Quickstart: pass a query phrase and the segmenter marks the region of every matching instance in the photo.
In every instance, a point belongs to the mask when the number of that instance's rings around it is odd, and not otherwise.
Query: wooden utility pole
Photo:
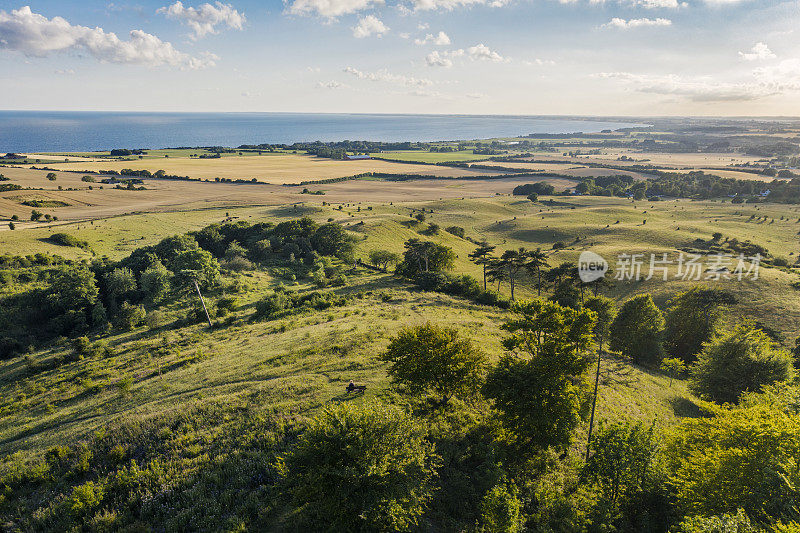
[[[201,302],[206,315],[209,327],[213,327],[212,324],[206,305],[198,284],[196,279],[193,279],[193,282]]]
[[[599,343],[597,358],[597,362],[596,375],[594,389],[594,396],[593,400],[588,434],[586,453],[586,462],[589,458],[590,446],[592,435],[593,425],[598,394],[600,368],[602,349],[602,336]]]

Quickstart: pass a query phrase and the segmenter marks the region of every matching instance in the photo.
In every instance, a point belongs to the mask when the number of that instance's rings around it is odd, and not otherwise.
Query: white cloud
[[[335,81],[321,82],[321,81],[316,84],[317,88],[334,89],[342,88],[346,88],[348,86],[339,82]]]
[[[451,44],[451,40],[449,36],[444,32],[440,31],[437,35],[427,34],[424,39],[417,39],[413,42],[418,45],[424,45],[430,43],[439,46],[446,46]]]
[[[410,0],[415,11],[436,10],[451,10],[462,7],[470,7],[480,5],[487,5],[491,7],[501,7],[509,3],[511,0]]]
[[[495,62],[507,62],[508,60],[495,51],[493,51],[482,43],[480,43],[467,49],[467,53],[470,58],[474,60],[487,60]]]
[[[739,52],[739,56],[744,60],[749,61],[755,61],[775,58],[776,56],[764,42],[758,42],[753,46],[749,52]]]
[[[651,9],[663,9],[665,8],[676,9],[680,7],[687,7],[687,2],[679,2],[676,0],[629,0],[629,3],[635,6]]]
[[[607,28],[628,29],[642,27],[658,27],[671,26],[673,21],[663,18],[654,18],[656,19],[645,18],[631,19],[627,20],[615,17],[609,22],[601,26]]]
[[[755,69],[753,73],[755,79],[762,87],[776,92],[793,91],[800,90],[800,59],[795,58],[784,60],[775,65]]]
[[[0,11],[0,49],[19,51],[28,56],[44,57],[52,53],[76,51],[85,51],[101,62],[125,64],[138,64],[153,67],[163,65],[188,69],[196,69],[213,66],[218,57],[207,53],[196,58],[175,49],[171,43],[162,41],[157,37],[139,30],[132,30],[129,34],[129,40],[123,42],[115,33],[106,32],[101,28],[91,28],[83,26],[73,25],[63,18],[57,17],[50,19],[31,11],[30,7],[26,6],[10,12]]]
[[[694,79],[688,79],[673,75],[645,75],[622,72],[609,72],[596,75],[602,78],[617,79],[631,85],[639,92],[682,97],[691,101],[699,102],[751,101],[775,94],[776,90],[759,83],[732,83],[718,82],[704,78]],[[797,72],[797,80],[800,81],[800,68]]]
[[[384,3],[384,0],[295,0],[287,9],[287,13],[295,15],[315,15],[331,19],[339,16],[353,13],[367,9]]]
[[[418,30],[423,31],[429,29],[430,25],[427,23],[419,23],[418,26]]]
[[[404,85],[412,87],[423,87],[432,85],[432,81],[428,79],[422,78],[411,77],[403,75],[393,74],[384,69],[374,72],[367,72],[361,71],[349,66],[342,71],[359,79],[377,82],[385,82],[400,85]]]
[[[390,30],[383,22],[373,15],[369,15],[359,19],[358,24],[352,28],[354,37],[359,38],[364,38],[373,35],[381,36]]]
[[[426,64],[431,67],[442,67],[447,68],[452,67],[453,61],[448,57],[446,52],[441,54],[439,51],[433,51],[425,57]]]
[[[536,58],[532,60],[527,60],[522,63],[528,66],[553,66],[557,63],[553,60],[547,60],[539,58]]]
[[[72,69],[58,69],[53,72],[58,75],[74,75],[75,73],[76,72]]]
[[[453,66],[454,63],[453,58],[467,57],[473,61],[486,60],[494,62],[510,62],[510,59],[504,57],[495,51],[492,50],[482,43],[465,49],[459,49],[444,51],[434,51],[428,54],[425,58],[426,64],[430,67],[441,67],[448,68]]]
[[[231,29],[242,30],[246,21],[244,15],[233,8],[232,4],[224,4],[218,1],[213,5],[206,3],[196,7],[185,7],[180,0],[171,5],[159,8],[156,13],[163,14],[168,18],[176,20],[189,26],[192,30],[191,39],[196,40],[210,34],[219,34],[218,26],[225,26]]]

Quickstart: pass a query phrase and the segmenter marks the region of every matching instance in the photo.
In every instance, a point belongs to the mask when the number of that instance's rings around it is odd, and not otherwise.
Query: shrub
[[[227,269],[232,271],[239,272],[247,270],[253,270],[255,267],[253,263],[247,259],[241,256],[237,255],[227,260],[223,263],[223,267]]]
[[[51,235],[47,240],[55,244],[63,246],[73,247],[77,247],[85,249],[89,249],[89,245],[88,241],[82,240],[75,237],[71,235],[64,233],[56,233]]]
[[[455,226],[450,226],[444,230],[451,234],[463,239],[465,236],[465,230],[463,227]]]
[[[155,310],[148,313],[145,318],[145,324],[148,329],[157,329],[164,326],[167,322],[167,317],[165,313],[161,311]]]
[[[131,330],[141,325],[144,321],[146,316],[146,312],[143,306],[130,304],[129,302],[123,302],[120,308],[115,320],[117,327],[124,330]]]
[[[302,506],[305,530],[372,531],[414,530],[433,492],[433,481],[437,459],[432,446],[422,438],[420,429],[412,418],[395,407],[370,403],[365,405],[342,404],[331,406],[312,420],[294,448],[283,458],[281,469],[298,506]]]
[[[742,393],[759,390],[765,385],[792,379],[795,374],[792,355],[779,347],[762,331],[750,323],[744,323],[728,333],[720,335],[704,347],[690,373],[690,387],[693,392],[720,403],[737,402]]]

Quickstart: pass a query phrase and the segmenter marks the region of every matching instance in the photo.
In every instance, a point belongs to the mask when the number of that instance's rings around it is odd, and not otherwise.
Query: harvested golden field
[[[21,218],[17,228],[42,227],[46,224],[28,221],[32,208],[21,203],[26,200],[46,200],[63,202],[70,205],[63,207],[39,209],[44,212],[58,217],[60,222],[105,218],[132,213],[162,212],[245,206],[270,206],[298,203],[320,203],[324,200],[331,203],[410,201],[429,201],[444,198],[475,198],[509,194],[518,185],[531,182],[531,178],[509,178],[485,180],[464,179],[420,180],[393,182],[378,180],[356,180],[309,186],[312,191],[324,191],[324,197],[301,194],[302,188],[260,183],[226,183],[153,179],[144,180],[145,190],[129,190],[99,183],[103,176],[94,175],[97,183],[81,182],[82,173],[56,172],[56,181],[46,180],[47,171],[5,167],[0,172],[25,189],[0,193],[0,219],[7,220],[14,214]],[[575,185],[571,180],[548,179],[560,191]],[[0,231],[8,229],[6,224],[1,224]]]
[[[57,164],[56,168],[75,171],[91,171],[112,170],[119,171],[123,169],[146,170],[153,172],[164,170],[167,174],[206,179],[224,178],[249,180],[255,178],[259,181],[275,184],[295,184],[305,181],[345,177],[368,172],[431,175],[442,177],[455,177],[487,174],[487,171],[474,171],[463,169],[417,164],[406,164],[375,160],[351,161],[340,161],[299,154],[271,154],[267,155],[252,155],[214,159],[168,158],[160,159],[146,159],[134,161],[83,161]]]

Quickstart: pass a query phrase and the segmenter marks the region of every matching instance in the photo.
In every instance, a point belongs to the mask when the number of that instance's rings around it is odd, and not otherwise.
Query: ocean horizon
[[[418,141],[422,142],[467,140],[521,136],[536,133],[560,134],[581,132],[585,133],[639,126],[635,123],[560,117],[489,115],[358,114],[354,113],[253,113],[249,112],[207,113],[56,111],[0,111],[0,152],[60,152],[99,151],[120,148],[150,149],[189,146],[221,146],[234,147],[244,144],[289,144],[297,142],[360,140],[391,142]]]

